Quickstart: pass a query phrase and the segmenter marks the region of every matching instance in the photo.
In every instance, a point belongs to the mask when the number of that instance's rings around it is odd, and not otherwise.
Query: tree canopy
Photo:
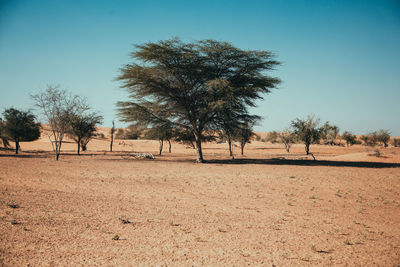
[[[4,128],[4,132],[7,138],[11,139],[15,142],[16,150],[17,155],[20,147],[19,142],[24,141],[32,141],[37,140],[40,136],[40,123],[35,122],[35,117],[32,113],[18,110],[13,108],[10,108],[4,111],[3,115],[5,119]]]
[[[227,42],[221,42],[213,40],[206,40],[190,43],[185,43],[177,39],[163,41],[135,46],[136,50],[131,55],[135,62],[124,66],[118,79],[123,82],[122,87],[129,91],[130,101],[118,102],[119,114],[123,121],[153,127],[158,124],[169,123],[175,128],[186,129],[194,135],[197,152],[197,161],[202,163],[203,159],[201,144],[211,130],[222,129],[221,122],[226,121],[221,117],[228,109],[230,117],[240,119],[249,117],[248,107],[254,107],[257,99],[263,99],[263,94],[268,93],[279,84],[280,80],[266,74],[278,64],[272,53],[267,51],[248,51],[237,48]]]
[[[62,143],[65,135],[69,129],[71,116],[81,114],[89,109],[83,98],[79,97],[59,88],[59,86],[49,86],[42,92],[31,96],[35,102],[36,106],[40,108],[50,127],[51,131],[49,138],[56,156],[56,160],[58,160],[61,150]]]
[[[290,123],[292,124],[293,132],[297,135],[298,139],[305,143],[305,151],[308,156],[310,154],[309,150],[310,144],[319,142],[321,131],[319,127],[319,122],[320,122],[319,118],[315,118],[314,116],[308,116],[307,119],[301,119],[297,118]]]
[[[88,113],[86,114],[71,114],[69,121],[70,126],[67,132],[70,137],[72,137],[77,144],[77,154],[80,155],[80,147],[84,151],[86,151],[88,142],[90,141],[95,134],[96,130],[96,125],[102,122],[103,117],[94,113]]]

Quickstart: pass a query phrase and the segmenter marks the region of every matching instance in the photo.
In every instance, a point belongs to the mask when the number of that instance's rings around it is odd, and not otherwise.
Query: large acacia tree
[[[217,123],[219,116],[227,106],[232,106],[235,116],[248,114],[248,107],[255,107],[255,101],[263,98],[263,94],[268,93],[280,83],[279,79],[267,75],[267,71],[272,70],[278,63],[271,52],[265,51],[250,51],[242,50],[233,46],[229,43],[212,40],[206,40],[190,43],[185,43],[177,39],[163,41],[135,46],[135,50],[131,55],[134,60],[132,64],[125,65],[121,70],[122,74],[117,78],[123,82],[122,86],[129,91],[130,101],[118,102],[120,117],[125,121],[152,127],[158,124],[169,122],[175,127],[185,129],[193,133],[197,152],[197,162],[203,162],[202,141],[207,138],[207,132],[220,128]]]

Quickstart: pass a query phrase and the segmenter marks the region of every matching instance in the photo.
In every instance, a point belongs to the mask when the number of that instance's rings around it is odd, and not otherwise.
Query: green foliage
[[[80,154],[80,147],[84,151],[86,151],[88,142],[95,136],[96,129],[96,125],[101,123],[104,117],[97,115],[94,113],[89,113],[87,114],[71,114],[69,121],[69,128],[67,132],[68,134],[78,145],[77,153]]]
[[[357,139],[357,136],[348,131],[345,131],[341,136],[342,139],[346,141],[347,146],[351,146],[355,144],[359,143]]]
[[[385,147],[387,147],[390,140],[390,133],[388,130],[384,130],[380,129],[382,130],[375,131],[367,135],[365,135],[361,136],[361,140],[363,141],[365,145],[371,146],[375,146],[379,143],[383,143],[381,144]]]
[[[236,129],[234,135],[234,139],[235,141],[239,141],[241,146],[241,155],[245,154],[244,153],[244,148],[247,143],[251,143],[251,138],[256,135],[253,131],[252,128],[252,123],[248,122],[242,126]]]
[[[268,142],[272,142],[270,143],[274,144],[279,142],[279,133],[276,131],[271,131],[273,132],[269,132],[264,140],[264,141]]]
[[[309,146],[313,143],[318,143],[320,138],[319,119],[320,118],[316,118],[313,116],[308,116],[307,119],[301,119],[297,118],[291,122],[292,127],[294,132],[299,140],[301,140],[305,145],[305,149],[307,156],[309,153]]]
[[[329,122],[325,122],[323,126],[320,129],[320,134],[324,144],[328,145],[334,145],[336,144],[335,141],[337,139],[339,132],[339,127],[334,125],[330,125]]]
[[[126,65],[121,69],[122,73],[119,78],[130,93],[131,101],[119,102],[119,114],[123,121],[131,122],[140,126],[152,128],[159,124],[170,123],[175,129],[190,132],[194,137],[197,150],[197,161],[202,162],[203,158],[201,147],[201,143],[208,138],[206,133],[226,128],[221,124],[231,119],[243,121],[249,116],[247,108],[255,106],[256,100],[263,98],[262,94],[267,93],[279,83],[279,79],[267,76],[265,72],[274,68],[278,63],[269,51],[247,51],[239,49],[226,42],[221,42],[213,40],[205,40],[192,43],[184,43],[177,39],[170,40],[136,46],[136,51],[131,54],[136,63]]]
[[[129,140],[137,140],[142,134],[142,129],[140,129],[134,125],[130,125],[129,127],[125,129],[119,128],[116,133],[115,136],[116,139]]]
[[[22,111],[12,108],[10,108],[4,111],[3,115],[5,119],[4,128],[4,132],[6,137],[12,140],[16,143],[16,154],[18,154],[19,146],[19,141],[32,141],[37,140],[40,136],[40,123],[35,122],[35,116],[29,112]]]
[[[388,147],[388,144],[390,140],[390,132],[388,130],[384,130],[382,129],[378,131],[373,133],[375,137],[376,141],[382,143],[384,147]]]

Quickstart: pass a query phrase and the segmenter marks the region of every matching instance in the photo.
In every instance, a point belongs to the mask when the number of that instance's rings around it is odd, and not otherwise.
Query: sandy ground
[[[362,146],[346,147],[312,146],[311,150],[318,160],[314,161],[303,154],[304,147],[297,144],[289,155],[282,146],[255,142],[246,147],[244,157],[237,155],[234,161],[229,159],[226,144],[207,144],[204,149],[205,159],[211,161],[204,164],[194,164],[195,151],[179,144],[173,144],[172,152],[152,160],[138,160],[129,156],[132,151],[157,153],[158,142],[145,140],[131,141],[116,140],[113,153],[107,152],[109,144],[107,140],[93,140],[89,145],[89,150],[80,156],[74,155],[76,147],[72,142],[64,145],[64,153],[56,163],[48,139],[44,137],[38,141],[21,144],[23,151],[17,158],[11,151],[0,151],[0,265],[9,266],[108,266],[167,265],[180,266],[219,265],[302,266],[307,265],[400,266],[400,149],[380,147],[381,157],[374,156],[374,149]],[[240,149],[235,147],[235,155]]]

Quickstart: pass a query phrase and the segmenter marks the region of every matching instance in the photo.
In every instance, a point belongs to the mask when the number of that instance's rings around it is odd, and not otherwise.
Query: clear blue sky
[[[241,49],[272,50],[283,64],[271,74],[283,79],[279,89],[266,96],[253,113],[263,116],[264,120],[256,129],[261,131],[282,130],[296,117],[305,117],[312,113],[339,126],[343,130],[350,130],[358,134],[366,133],[378,129],[389,129],[393,135],[400,135],[400,1],[323,1],[279,1],[219,1],[215,0],[203,1],[57,1],[14,1],[0,0],[0,111],[12,106],[23,109],[34,108],[29,95],[44,89],[49,84],[60,84],[62,88],[86,97],[93,108],[102,112],[105,117],[104,125],[109,127],[116,114],[115,102],[127,99],[127,94],[115,80],[122,65],[131,62],[130,55],[134,44],[179,37],[186,42],[209,38],[230,42]]]

